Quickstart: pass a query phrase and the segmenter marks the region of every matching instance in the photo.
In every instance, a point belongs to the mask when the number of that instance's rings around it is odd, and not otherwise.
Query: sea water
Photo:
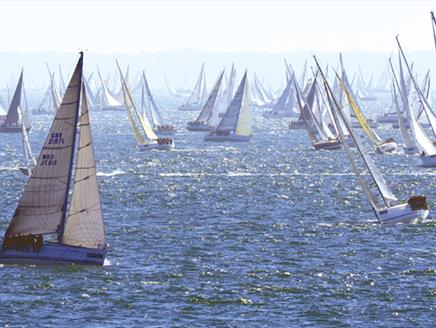
[[[379,224],[348,163],[343,150],[315,152],[304,130],[288,130],[286,121],[263,118],[259,109],[253,111],[253,137],[250,143],[205,143],[202,133],[185,131],[186,122],[194,118],[196,113],[177,111],[177,100],[158,98],[164,116],[174,122],[178,131],[174,136],[176,147],[173,151],[138,152],[125,112],[90,113],[109,253],[104,267],[70,266],[0,266],[0,324],[10,326],[69,325],[97,327],[146,326],[265,326],[414,327],[431,326],[435,319],[435,225],[431,218],[425,224],[384,226]],[[419,158],[400,154],[373,155],[374,161],[395,193],[403,200],[414,194],[426,195],[431,208],[436,207],[435,170],[419,167]],[[17,169],[24,163],[20,134],[2,134],[0,150],[0,181],[2,198],[0,204],[0,231],[5,232],[27,180]],[[39,153],[53,115],[33,115],[33,127],[29,135],[35,154]],[[392,134],[399,141],[399,132],[385,126],[377,130],[384,138]],[[385,111],[376,101],[366,105],[373,113]]]

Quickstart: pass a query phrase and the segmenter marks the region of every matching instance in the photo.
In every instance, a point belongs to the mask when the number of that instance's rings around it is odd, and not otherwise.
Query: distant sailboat
[[[48,88],[47,89],[39,106],[35,112],[35,113],[39,114],[44,113],[55,113],[57,110],[60,104],[61,100],[61,98],[54,81],[54,76],[50,71],[49,73],[50,79],[50,83]]]
[[[192,121],[187,124],[187,129],[190,131],[214,131],[215,127],[211,125],[211,118],[212,120],[214,110],[216,106],[216,101],[223,77],[224,71],[223,71],[218,78],[206,102],[196,120]]]
[[[392,72],[393,80],[394,82],[392,86],[392,101],[394,105],[396,112],[397,116],[398,126],[400,130],[403,142],[403,150],[405,154],[409,154],[411,155],[417,153],[417,148],[413,144],[412,140],[407,129],[410,125],[408,117],[410,117],[409,112],[410,112],[408,100],[408,95],[405,89],[404,80],[402,73],[401,64],[401,58],[399,58],[400,68],[400,78],[401,84],[399,83],[397,78],[390,57],[389,61]],[[401,110],[398,101],[397,88],[401,97],[403,106],[403,110]]]
[[[153,130],[146,116],[140,114],[136,107],[132,96],[120,69],[117,62],[120,75],[122,88],[124,97],[124,101],[127,115],[133,131],[139,150],[166,150],[174,148],[174,142],[172,138],[158,138],[158,137]]]
[[[29,142],[28,133],[25,122],[20,105],[18,108],[19,119],[23,122],[22,127],[22,134],[23,152],[26,166],[24,167],[19,167],[20,172],[27,176],[30,176],[31,174],[32,169],[36,166],[37,163],[32,151],[31,147]]]
[[[353,95],[350,91],[345,85],[345,81],[341,79],[337,76],[338,80],[339,78],[340,85],[348,100],[348,103],[361,127],[367,135],[370,140],[374,145],[377,151],[383,153],[387,153],[396,151],[398,144],[391,138],[384,140],[382,140],[369,124],[367,119],[362,112],[359,107]]]
[[[175,134],[176,130],[174,126],[165,122],[160,113],[152,95],[150,90],[149,85],[144,72],[143,71],[142,80],[143,83],[142,88],[141,106],[144,114],[146,108],[148,108],[152,120],[153,130],[157,135],[170,135]]]
[[[316,75],[311,83],[307,98],[305,98],[296,81],[295,76],[291,77],[295,85],[297,101],[306,130],[314,148],[317,150],[331,150],[340,149],[342,146],[340,141],[337,136],[334,136],[327,125],[324,118],[320,116],[318,120],[313,112],[313,108],[315,105],[315,99],[317,102],[317,84]]]
[[[22,126],[24,123],[18,112],[19,106],[20,108],[23,83],[23,71],[21,71],[20,77],[12,99],[6,116],[4,121],[0,122],[0,132],[7,133],[20,133],[22,130]],[[29,130],[30,130],[30,127],[25,127]]]
[[[204,98],[205,98],[205,81],[204,66],[204,62],[201,67],[200,74],[195,85],[193,90],[190,96],[186,102],[179,107],[179,110],[184,111],[194,111],[201,110]]]
[[[80,120],[80,131],[71,201],[69,201],[70,184],[73,173],[73,161],[76,150],[75,146],[82,81],[83,52],[82,52],[60,106],[57,112],[35,167],[28,181],[13,217],[3,239],[2,251],[0,251],[0,263],[47,264],[81,264],[102,265],[106,255],[106,243],[100,197],[97,181],[95,163],[85,90],[82,88],[82,102]]]
[[[267,111],[262,114],[264,117],[271,118],[275,118],[292,117],[295,115],[294,110],[294,84],[295,76],[288,78],[286,86],[282,93],[276,102],[273,106],[271,111]]]
[[[328,99],[331,104],[333,117],[338,128],[338,133],[354,173],[367,196],[374,210],[379,223],[389,224],[398,223],[416,223],[424,221],[427,217],[429,212],[425,196],[411,196],[407,202],[400,202],[392,192],[363,146],[359,138],[353,129],[350,122],[345,116],[341,107],[335,97],[315,57],[314,56],[317,67],[321,74]],[[357,154],[352,152],[347,143],[343,129],[339,121],[339,117],[341,117],[357,150]],[[369,175],[368,176],[362,171],[366,170]],[[368,177],[372,183],[367,182]],[[376,194],[379,196],[377,200]]]
[[[409,106],[409,115],[411,123],[412,131],[416,144],[420,152],[420,158],[424,167],[436,167],[436,142],[430,139],[412,112],[411,112]],[[397,35],[396,39],[401,55],[405,63],[414,87],[415,95],[419,102],[423,107],[428,120],[430,124],[430,128],[435,138],[436,134],[436,119],[426,98],[423,94],[413,76],[411,68],[402,49],[402,48]]]
[[[247,73],[246,71],[243,77],[233,99],[215,131],[205,136],[204,141],[213,141],[218,142],[227,141],[238,142],[243,141],[248,142],[251,138],[250,115],[250,98],[247,77]]]
[[[97,70],[101,85],[101,95],[100,106],[100,110],[106,111],[110,110],[111,111],[124,111],[125,107],[112,95],[107,86],[100,73],[99,69],[97,67]]]

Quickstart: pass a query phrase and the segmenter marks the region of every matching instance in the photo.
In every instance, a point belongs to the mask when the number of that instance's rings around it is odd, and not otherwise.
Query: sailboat
[[[35,167],[28,181],[9,226],[6,231],[0,253],[0,263],[47,264],[80,264],[103,265],[107,251],[100,197],[97,180],[95,162],[85,90],[82,85],[83,52],[81,54],[73,74],[57,112]],[[73,173],[73,161],[75,152],[77,157],[71,199],[69,199],[70,184]],[[82,101],[80,120],[80,133],[77,128],[81,91]],[[79,132],[79,145],[76,151],[75,140]]]
[[[431,140],[427,135],[421,125],[410,110],[409,106],[409,116],[411,123],[412,131],[417,147],[420,152],[420,158],[424,167],[436,167],[436,142]],[[412,74],[411,68],[409,65],[397,36],[396,39],[401,55],[405,63],[414,87],[415,94],[418,101],[423,107],[425,113],[430,124],[430,129],[435,137],[436,135],[436,119],[425,96],[424,96]]]
[[[179,110],[184,111],[196,111],[201,109],[205,95],[206,90],[205,92],[206,87],[205,85],[204,62],[201,67],[200,74],[192,92],[186,103],[182,104],[179,108]]]
[[[206,102],[197,118],[193,121],[187,124],[187,129],[190,131],[214,131],[215,127],[211,125],[211,121],[216,103],[217,96],[220,88],[224,73],[224,69],[216,81],[216,82]]]
[[[275,118],[290,117],[294,116],[294,90],[293,85],[294,85],[293,81],[295,77],[287,79],[285,88],[276,102],[273,106],[271,111],[267,111],[262,114],[264,117],[271,118]]]
[[[211,119],[212,125],[216,126],[219,121],[224,115],[224,114],[227,109],[233,98],[233,92],[236,76],[236,72],[235,65],[232,63],[230,74],[226,82],[225,87],[222,92],[218,94],[216,102],[216,110],[214,110]]]
[[[111,111],[124,111],[125,107],[112,95],[107,86],[101,75],[98,67],[97,66],[97,70],[101,85],[101,93],[100,106],[100,110],[106,111],[110,110]]]
[[[61,101],[61,97],[54,81],[54,74],[52,74],[49,70],[50,82],[49,86],[47,89],[39,106],[36,110],[35,112],[36,114],[40,114],[44,112],[48,113],[52,113],[56,112],[59,106]]]
[[[322,77],[328,100],[331,105],[333,117],[336,123],[339,137],[343,145],[352,168],[362,188],[366,194],[374,210],[379,223],[387,224],[400,223],[415,223],[422,222],[427,218],[429,211],[425,196],[411,196],[407,202],[400,202],[392,192],[363,146],[358,136],[354,131],[349,120],[345,116],[341,107],[335,97],[322,71],[315,56],[314,55],[315,62]],[[355,145],[357,150],[357,155],[351,151],[347,143],[343,129],[339,121],[339,117],[341,117],[349,134]],[[366,170],[369,174],[368,178],[372,181],[371,184],[365,180],[367,177],[363,170]],[[359,159],[361,164],[359,167]],[[378,195],[379,199],[375,196]]]
[[[140,114],[136,107],[132,96],[117,62],[117,66],[119,71],[125,106],[127,115],[133,131],[139,150],[166,150],[174,148],[174,142],[172,138],[158,138],[158,137],[153,130],[146,116]]]
[[[21,103],[21,98],[23,82],[23,71],[21,71],[20,77],[12,99],[6,116],[4,121],[0,122],[0,132],[7,133],[20,133],[22,130],[22,126],[25,122],[19,116],[18,109]],[[25,127],[29,130],[30,130],[30,127]]]
[[[205,136],[204,140],[218,142],[226,141],[239,142],[248,142],[251,138],[250,115],[250,100],[247,76],[247,70],[242,79],[233,99],[215,131]]]
[[[360,109],[358,104],[353,95],[350,91],[345,85],[345,81],[341,79],[337,76],[339,80],[341,87],[346,96],[349,105],[353,111],[355,116],[361,127],[367,135],[370,140],[374,145],[377,151],[383,153],[387,153],[396,151],[398,144],[391,138],[385,139],[387,140],[382,140],[369,124],[367,119],[364,115]]]
[[[145,114],[145,110],[147,107],[149,112],[152,120],[153,130],[157,135],[172,135],[177,131],[173,125],[166,123],[159,111],[157,106],[151,93],[148,82],[145,75],[145,72],[143,71],[142,79],[143,83],[141,93],[141,106],[144,116]]]
[[[318,87],[316,78],[316,74],[312,81],[306,99],[298,85],[294,75],[292,78],[293,79],[296,91],[297,102],[304,122],[307,133],[312,142],[313,147],[317,150],[331,150],[340,149],[342,146],[340,141],[337,136],[334,136],[327,125],[323,116],[320,112],[317,119],[314,113],[315,102],[319,103],[317,89]]]
[[[397,114],[398,126],[400,130],[403,142],[403,150],[405,154],[411,155],[417,153],[417,148],[413,145],[412,140],[407,129],[410,126],[408,117],[410,112],[408,100],[407,90],[405,90],[404,78],[402,73],[401,62],[401,57],[399,57],[400,71],[400,76],[401,86],[397,79],[390,57],[389,62],[391,69],[393,78],[392,91],[392,100]],[[403,111],[400,110],[400,107],[398,101],[397,88],[401,96],[403,107]],[[405,112],[406,116],[402,113]]]
[[[27,128],[26,127],[25,121],[23,118],[21,107],[19,105],[18,109],[19,119],[23,122],[25,122],[21,125],[22,129],[22,135],[23,151],[25,159],[26,166],[24,167],[19,167],[20,172],[27,176],[30,176],[31,174],[32,169],[36,166],[37,163],[32,151],[29,141]]]

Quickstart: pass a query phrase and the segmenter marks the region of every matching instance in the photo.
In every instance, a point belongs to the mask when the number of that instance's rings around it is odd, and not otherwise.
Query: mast
[[[436,51],[436,20],[434,14],[434,12],[433,11],[429,12],[431,13],[432,26],[433,34],[435,49]]]
[[[72,143],[71,148],[71,153],[68,174],[66,187],[66,191],[64,205],[62,211],[62,216],[60,224],[60,230],[58,236],[58,240],[61,242],[64,231],[67,214],[68,193],[69,193],[74,160],[74,155],[76,139],[77,131],[77,126],[79,114],[80,98],[82,84],[83,70],[83,53],[84,52],[80,51],[80,57],[71,81],[66,91],[63,99],[61,105],[63,105],[64,101],[70,99],[65,99],[67,95],[68,88],[77,88],[76,92],[75,103],[75,113],[74,122]],[[77,81],[73,80],[76,75],[79,77],[76,77]]]
[[[390,201],[397,201],[397,198],[392,193],[384,180],[373,163],[370,157],[364,152],[359,140],[351,126],[350,122],[346,119],[329,86],[315,56],[314,58],[319,71],[323,79],[329,101],[333,101],[335,106],[332,106],[332,113],[335,119],[338,131],[345,150],[355,173],[361,183],[362,186],[367,193],[369,199],[374,208],[377,209],[377,207],[374,196],[369,187],[364,181],[351,155],[351,152],[346,142],[345,137],[336,114],[335,109],[341,115],[345,125],[349,132],[349,134],[354,142],[359,153],[366,167],[370,174],[383,201],[387,207],[390,207]],[[339,79],[339,77],[336,72],[337,79]]]

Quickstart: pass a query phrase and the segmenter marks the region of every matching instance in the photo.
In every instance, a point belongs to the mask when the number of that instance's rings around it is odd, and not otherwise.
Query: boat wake
[[[101,172],[97,172],[97,176],[109,177],[125,174],[125,172],[119,169],[117,169],[112,172],[107,173]]]

